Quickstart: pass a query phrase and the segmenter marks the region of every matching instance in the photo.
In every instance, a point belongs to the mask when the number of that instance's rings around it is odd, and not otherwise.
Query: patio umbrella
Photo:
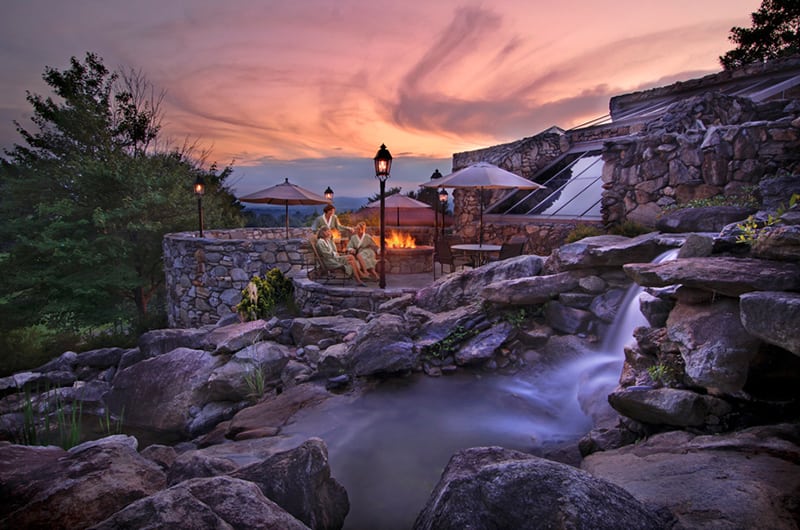
[[[442,178],[431,180],[421,185],[422,187],[447,188],[478,188],[480,195],[480,217],[479,244],[483,243],[483,189],[526,189],[531,190],[544,188],[544,186],[519,176],[492,164],[484,162],[478,162],[454,172]]]
[[[384,198],[385,207],[389,208],[393,207],[396,208],[397,220],[397,226],[400,226],[400,209],[412,209],[431,208],[431,206],[427,204],[407,196],[396,193]],[[380,200],[374,201],[366,205],[366,208],[376,208],[380,207]]]
[[[289,220],[288,205],[303,205],[326,204],[331,202],[324,197],[301,187],[290,183],[286,177],[285,182],[253,193],[239,198],[241,202],[285,205],[286,217],[286,237],[289,238]]]

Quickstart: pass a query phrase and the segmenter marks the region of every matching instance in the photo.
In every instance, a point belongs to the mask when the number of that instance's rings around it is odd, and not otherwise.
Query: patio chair
[[[524,248],[527,241],[523,238],[512,238],[501,245],[501,249],[498,256],[489,259],[490,262],[501,261],[510,258],[522,255],[524,252]]]
[[[473,266],[469,259],[461,256],[454,255],[450,247],[450,243],[442,239],[437,240],[435,245],[436,253],[436,261],[440,263],[442,267],[442,272],[444,275],[444,267],[446,264],[449,268],[449,273],[455,272],[455,271],[460,264],[463,271],[464,266],[467,265]]]
[[[342,284],[349,278],[346,273],[344,267],[332,268],[328,268],[320,257],[317,246],[317,235],[312,235],[308,237],[308,242],[312,250],[314,261],[313,268],[308,272],[309,279],[320,282],[332,282],[336,281]]]

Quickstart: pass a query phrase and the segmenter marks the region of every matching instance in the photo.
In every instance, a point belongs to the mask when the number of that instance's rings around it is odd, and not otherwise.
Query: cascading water
[[[619,310],[600,347],[597,351],[583,357],[574,363],[564,367],[565,371],[572,374],[576,381],[576,398],[584,412],[592,418],[595,424],[615,415],[605,398],[617,385],[624,361],[624,348],[634,343],[633,335],[635,328],[649,325],[640,310],[639,298],[644,288],[634,283],[628,289]],[[671,249],[659,255],[652,263],[659,263],[672,260],[677,256],[679,249]]]
[[[540,454],[566,443],[574,443],[590,429],[597,418],[597,405],[608,407],[606,397],[618,380],[623,360],[623,346],[631,340],[634,327],[645,323],[638,309],[638,297],[642,289],[635,285],[628,292],[617,319],[600,351],[579,352],[579,360],[556,367],[539,366],[536,371],[513,376],[460,374],[435,379],[424,376],[389,381],[357,398],[302,411],[280,433],[284,438],[302,440],[315,435],[327,443],[332,474],[347,490],[351,506],[344,529],[373,528],[410,528],[452,454],[461,449],[478,446],[495,445]]]

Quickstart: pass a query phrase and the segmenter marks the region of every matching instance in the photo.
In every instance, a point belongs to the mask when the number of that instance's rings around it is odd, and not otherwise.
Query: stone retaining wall
[[[295,273],[307,267],[311,260],[307,240],[310,230],[301,228],[290,228],[288,240],[284,228],[248,228],[229,230],[205,230],[203,239],[195,232],[166,234],[163,241],[163,247],[166,282],[168,323],[170,327],[193,328],[214,323],[234,313],[233,309],[241,299],[241,292],[253,276],[261,276],[273,267],[277,267],[285,274]]]
[[[402,290],[358,292],[350,288],[319,284],[307,279],[306,271],[313,266],[313,257],[306,241],[311,233],[309,228],[290,228],[288,240],[285,228],[244,228],[225,230],[205,230],[203,239],[195,232],[167,234],[162,242],[166,283],[168,325],[173,328],[193,328],[215,323],[234,314],[234,307],[241,301],[241,293],[253,276],[262,276],[269,270],[276,267],[295,281],[295,301],[302,313],[307,315],[332,314],[337,310],[350,308],[372,310],[388,299],[405,294]],[[403,227],[402,230],[413,234],[417,241],[425,242],[433,239],[433,227]],[[421,265],[432,265],[427,257]]]

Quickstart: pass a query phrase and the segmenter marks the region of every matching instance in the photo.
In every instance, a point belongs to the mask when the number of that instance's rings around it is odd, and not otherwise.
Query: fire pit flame
[[[401,232],[391,231],[389,235],[390,236],[385,239],[387,248],[416,248],[415,238],[409,234],[405,234]]]

